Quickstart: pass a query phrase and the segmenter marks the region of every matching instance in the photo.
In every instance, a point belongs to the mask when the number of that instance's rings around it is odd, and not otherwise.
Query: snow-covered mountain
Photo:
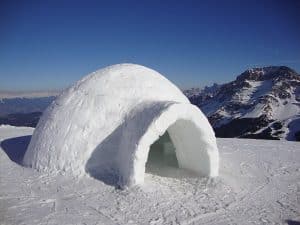
[[[49,96],[45,97],[35,97],[30,98],[26,97],[6,98],[4,98],[0,99],[0,116],[2,116],[10,114],[21,114],[19,113],[25,114],[35,112],[43,112],[48,106],[55,98],[55,96]]]
[[[258,138],[277,139],[300,140],[300,77],[298,73],[288,67],[282,66],[269,66],[271,67],[255,68],[247,70],[238,76],[234,81],[221,85],[216,85],[199,90],[195,89],[184,91],[192,103],[200,107],[203,112],[207,115],[216,132],[216,135],[220,137],[237,137]]]
[[[37,124],[42,113],[48,106],[56,97],[55,95],[51,96],[32,95],[32,96],[15,95],[11,94],[10,96],[6,95],[6,96],[0,94],[0,124],[8,124],[16,126],[24,126],[35,127]]]
[[[60,90],[40,91],[1,91],[0,89],[0,100],[3,99],[10,99],[21,98],[30,99],[47,97],[52,96],[56,96],[62,91]]]

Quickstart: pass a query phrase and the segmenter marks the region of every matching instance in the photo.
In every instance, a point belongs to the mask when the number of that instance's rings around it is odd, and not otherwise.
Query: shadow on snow
[[[12,161],[22,166],[22,161],[26,151],[31,139],[32,135],[26,135],[28,136],[23,136],[12,138],[6,139],[1,142],[1,147],[3,150]]]

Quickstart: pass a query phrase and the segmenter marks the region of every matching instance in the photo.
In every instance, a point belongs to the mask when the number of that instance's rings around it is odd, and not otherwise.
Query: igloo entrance
[[[176,150],[174,145],[170,138],[169,133],[166,131],[160,138],[151,145],[149,150],[148,157],[146,164],[146,173],[150,173],[159,175],[163,176],[164,174],[163,172],[169,169],[169,170],[177,168],[179,168],[178,161],[176,155]]]
[[[169,126],[162,136],[149,145],[147,157],[144,166],[144,171],[149,174],[157,175],[163,177],[181,178],[186,177],[203,176],[210,172],[210,166],[209,153],[204,150],[206,146],[205,139],[203,139],[203,133],[201,127],[199,128],[196,123],[192,120],[180,118],[171,124]]]

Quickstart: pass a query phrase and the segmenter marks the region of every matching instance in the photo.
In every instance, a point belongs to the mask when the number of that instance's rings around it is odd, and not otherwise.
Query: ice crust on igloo
[[[154,142],[167,131],[175,147],[179,166],[199,174],[213,177],[218,175],[219,161],[219,156],[214,133],[206,117],[197,107],[192,105],[177,87],[159,73],[143,66],[132,64],[117,64],[97,71],[85,77],[63,92],[44,112],[35,130],[24,158],[23,163],[40,171],[45,171],[51,173],[63,173],[78,176],[88,173],[110,174],[116,176],[120,186],[129,186],[143,183],[146,163],[150,146]]]

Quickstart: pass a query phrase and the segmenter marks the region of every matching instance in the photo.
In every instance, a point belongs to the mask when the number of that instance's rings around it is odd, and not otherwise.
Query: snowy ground
[[[121,190],[86,176],[79,180],[61,176],[50,177],[45,174],[41,174],[29,168],[22,167],[18,164],[26,147],[33,128],[18,128],[7,126],[0,126],[0,133],[1,148],[0,153],[0,225],[13,224],[73,224],[171,224],[299,224],[300,218],[300,143],[281,141],[271,141],[236,139],[218,139],[218,143],[221,157],[220,178],[213,180],[198,178],[192,176],[182,177],[182,171],[174,168],[167,168],[167,177],[160,176],[156,173],[149,173],[143,186],[125,190]]]

